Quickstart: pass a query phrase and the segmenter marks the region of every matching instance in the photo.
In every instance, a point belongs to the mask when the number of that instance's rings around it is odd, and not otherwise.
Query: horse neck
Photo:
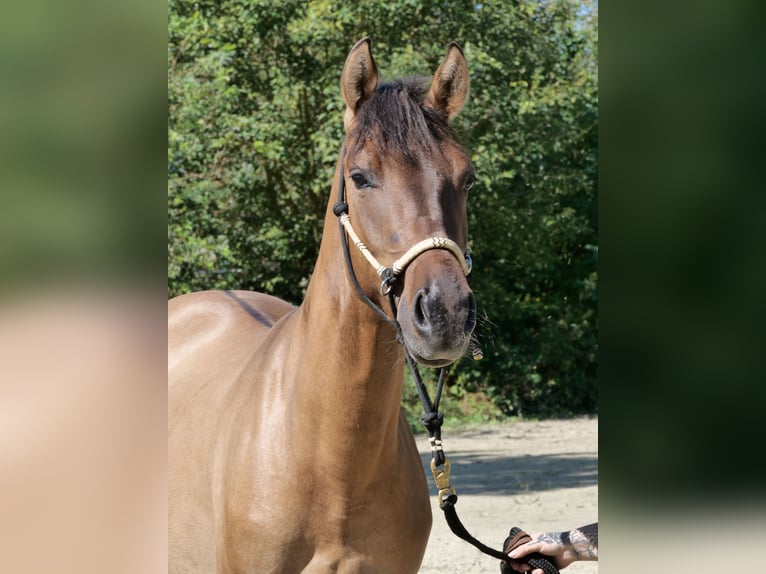
[[[395,434],[397,430],[402,391],[404,356],[401,347],[397,342],[394,328],[380,317],[360,299],[349,279],[340,238],[339,223],[331,208],[336,199],[339,170],[336,171],[335,183],[326,216],[323,237],[316,265],[298,316],[306,344],[303,350],[305,365],[314,365],[315,372],[309,377],[307,372],[300,378],[312,378],[312,382],[300,390],[315,404],[316,423],[343,436],[354,435],[359,446],[367,447],[369,443],[378,442],[382,434]],[[378,283],[375,272],[351,244],[354,270],[366,294],[377,297]],[[322,418],[321,413],[327,413],[327,419]]]

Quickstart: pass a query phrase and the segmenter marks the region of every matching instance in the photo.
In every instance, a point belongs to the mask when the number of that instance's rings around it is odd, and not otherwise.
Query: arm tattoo
[[[553,532],[547,532],[541,534],[537,537],[536,541],[550,544],[561,545],[562,543],[562,535],[567,533]]]
[[[571,545],[572,551],[579,560],[596,560],[598,557],[598,523],[593,523],[571,531],[568,533],[562,533],[562,542]]]

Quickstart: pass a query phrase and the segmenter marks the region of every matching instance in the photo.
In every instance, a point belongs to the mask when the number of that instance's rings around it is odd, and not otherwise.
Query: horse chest
[[[340,470],[320,460],[295,460],[278,445],[273,451],[248,454],[251,468],[230,468],[230,476],[222,492],[227,496],[222,546],[229,572],[334,572],[365,573],[369,572],[416,573],[422,559],[431,524],[431,519],[427,488],[419,457],[406,457],[396,465],[380,461],[381,471],[360,477],[351,466]],[[408,443],[402,452],[413,455]],[[366,463],[360,459],[355,466],[364,467]]]

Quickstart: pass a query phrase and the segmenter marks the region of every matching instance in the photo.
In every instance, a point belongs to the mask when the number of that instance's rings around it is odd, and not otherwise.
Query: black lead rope
[[[440,369],[434,402],[432,401],[415,362],[404,343],[400,323],[396,320],[397,312],[393,284],[397,277],[387,268],[384,281],[389,288],[387,295],[391,309],[391,318],[367,296],[358,281],[353,269],[347,237],[340,216],[348,212],[348,205],[345,200],[345,183],[343,162],[346,150],[344,142],[341,158],[341,169],[338,193],[338,200],[333,207],[333,213],[338,217],[341,240],[347,271],[352,284],[360,299],[379,316],[396,330],[397,340],[403,347],[406,361],[414,379],[418,395],[424,411],[421,420],[428,433],[432,451],[432,470],[444,466],[447,461],[442,447],[441,432],[444,417],[439,408],[446,372],[444,366]],[[510,559],[507,554],[487,546],[472,536],[463,525],[458,516],[455,507],[458,498],[453,487],[451,493],[440,501],[440,505],[448,525],[454,534],[486,554],[502,561],[501,572],[512,562],[527,562],[526,558],[518,561]],[[558,574],[558,570],[541,556],[536,555],[533,565],[544,570],[546,574]]]

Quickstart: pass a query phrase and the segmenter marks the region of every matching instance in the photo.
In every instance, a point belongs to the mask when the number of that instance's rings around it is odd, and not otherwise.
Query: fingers
[[[535,541],[531,541],[518,547],[509,553],[510,558],[518,559],[523,557],[533,552],[538,552],[542,549],[543,543]],[[542,570],[539,571],[542,574]]]

